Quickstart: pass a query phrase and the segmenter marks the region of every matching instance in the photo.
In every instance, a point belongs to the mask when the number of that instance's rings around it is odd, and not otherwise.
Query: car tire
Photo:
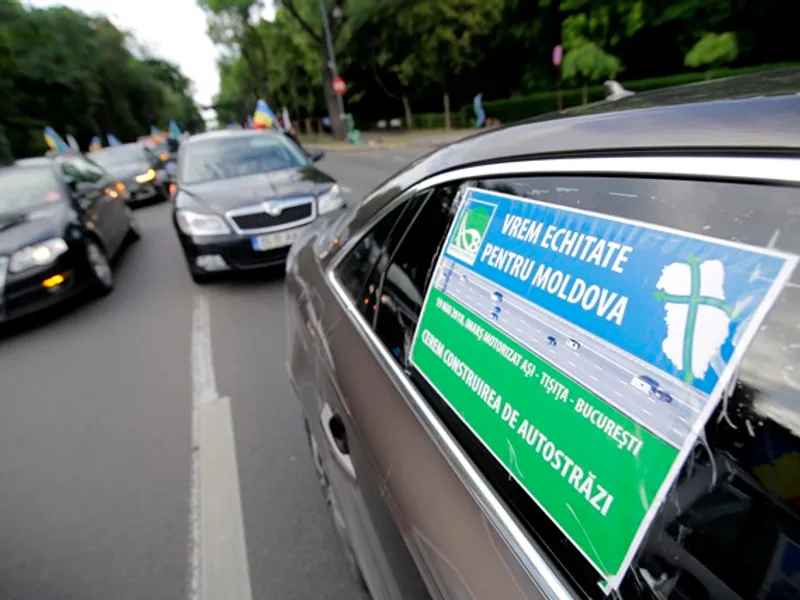
[[[127,205],[126,212],[128,220],[128,228],[126,236],[126,241],[129,243],[133,243],[141,239],[141,234],[140,228],[137,220],[131,208]]]
[[[92,237],[88,237],[85,243],[86,258],[90,269],[91,285],[94,292],[98,295],[103,296],[108,294],[113,290],[115,281],[113,269],[106,253],[99,241]]]
[[[344,550],[344,557],[353,576],[363,590],[369,593],[367,584],[360,566],[355,556],[344,519],[338,507],[338,500],[327,476],[319,447],[307,421],[304,418],[304,426],[312,456],[312,461],[328,512]]]

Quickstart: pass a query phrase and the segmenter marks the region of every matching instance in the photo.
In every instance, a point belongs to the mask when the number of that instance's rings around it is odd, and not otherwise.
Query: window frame
[[[434,408],[413,382],[409,372],[400,365],[381,341],[370,322],[358,310],[335,275],[339,264],[380,219],[402,202],[410,201],[416,194],[442,185],[487,178],[554,176],[612,176],[634,178],[688,179],[702,181],[800,186],[800,159],[796,158],[715,154],[692,155],[689,151],[681,154],[594,156],[496,162],[454,169],[444,173],[430,175],[414,184],[389,201],[358,229],[332,257],[325,269],[325,276],[338,301],[366,343],[379,358],[379,363],[396,386],[429,436],[467,488],[486,517],[526,570],[546,598],[554,600],[572,600],[584,595],[575,590],[537,541],[532,538],[521,521],[507,505],[437,414]],[[412,219],[402,237],[413,224]]]

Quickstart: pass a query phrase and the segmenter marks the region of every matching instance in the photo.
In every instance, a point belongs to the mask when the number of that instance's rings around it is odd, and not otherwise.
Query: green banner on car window
[[[665,497],[761,322],[794,268],[797,258],[771,250],[751,247],[471,188],[458,210],[428,290],[411,349],[411,363],[599,572],[606,592],[617,588]]]

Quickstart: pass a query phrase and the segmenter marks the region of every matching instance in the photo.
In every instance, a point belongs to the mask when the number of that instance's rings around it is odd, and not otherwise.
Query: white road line
[[[194,302],[191,342],[191,364],[193,392],[189,562],[189,600],[253,600],[247,556],[230,402],[229,398],[220,398],[217,391],[213,365],[210,324],[210,313],[207,298],[196,295]]]
[[[352,193],[352,189],[348,187],[344,186],[341,186],[340,188],[342,192],[348,194]]]

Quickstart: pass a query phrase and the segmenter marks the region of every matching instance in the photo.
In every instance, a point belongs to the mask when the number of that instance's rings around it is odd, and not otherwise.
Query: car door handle
[[[323,431],[334,458],[339,465],[348,475],[351,479],[355,480],[356,476],[354,466],[349,451],[349,445],[344,424],[340,417],[334,413],[327,403],[323,407],[320,416]]]

